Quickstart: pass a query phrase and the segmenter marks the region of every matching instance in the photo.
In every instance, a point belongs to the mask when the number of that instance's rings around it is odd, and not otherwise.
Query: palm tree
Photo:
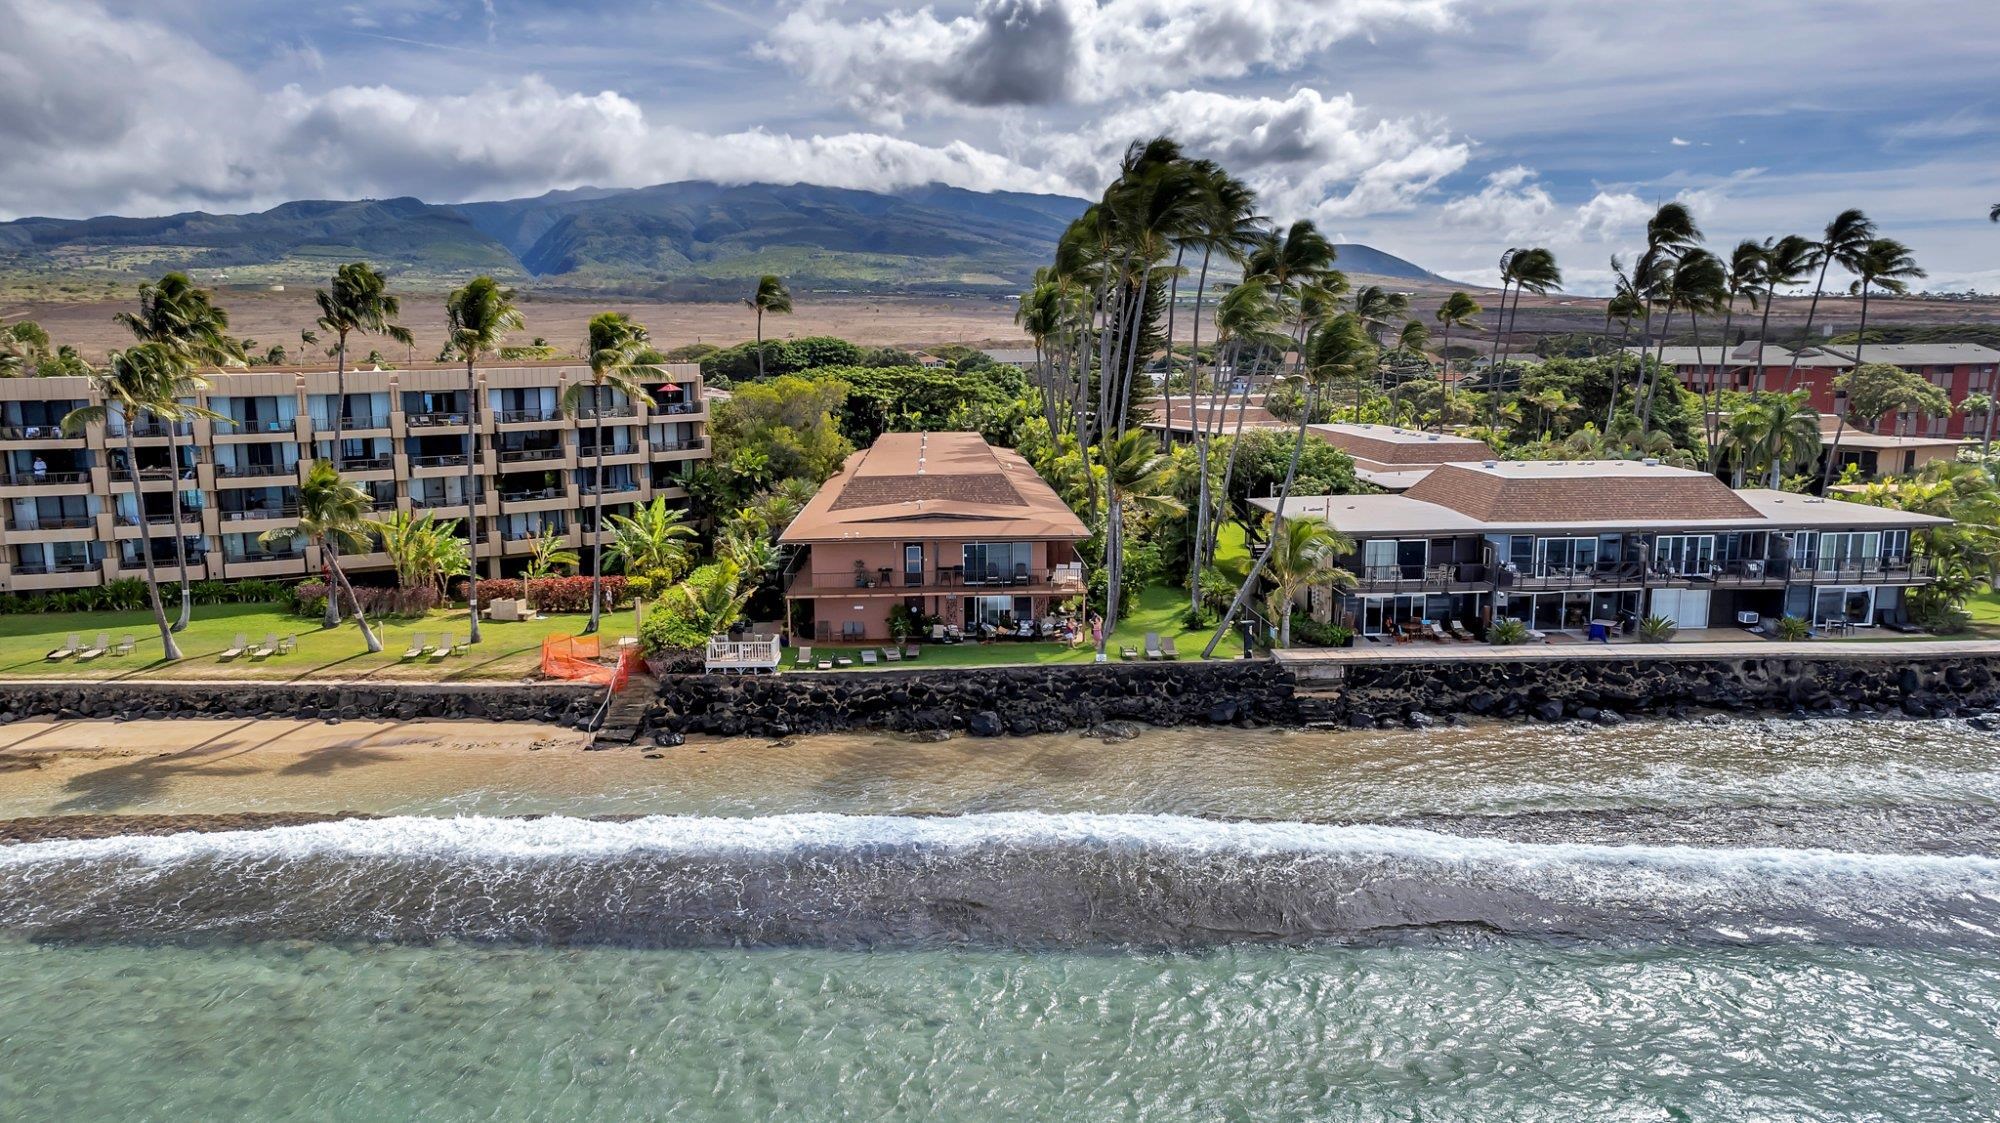
[[[1265,277],[1252,275],[1227,292],[1219,302],[1216,315],[1218,355],[1230,354],[1232,388],[1239,379],[1245,386],[1237,404],[1236,420],[1219,487],[1203,495],[1204,510],[1228,503],[1229,487],[1242,442],[1241,437],[1248,404],[1249,380],[1242,370],[1242,359],[1246,345],[1261,348],[1281,345],[1285,337],[1277,333],[1283,311],[1272,295],[1272,283]],[[1223,520],[1221,511],[1209,524],[1209,534],[1198,542],[1212,560]],[[1219,437],[1228,404],[1226,393],[1220,410],[1215,415],[1216,433]]]
[[[372,498],[362,487],[341,477],[331,461],[317,458],[300,486],[300,514],[295,526],[276,528],[260,535],[259,542],[268,545],[303,537],[324,552],[333,581],[328,598],[337,602],[343,594],[353,606],[355,619],[370,653],[380,653],[382,644],[367,622],[363,607],[346,577],[339,559],[342,549],[356,553],[367,552]]]
[[[1134,428],[1105,440],[1100,448],[1106,493],[1106,598],[1103,629],[1097,643],[1097,654],[1103,658],[1107,641],[1118,618],[1122,590],[1123,556],[1109,547],[1111,543],[1122,540],[1122,529],[1128,509],[1163,515],[1181,513],[1181,504],[1169,494],[1165,481],[1172,459],[1160,452],[1157,443],[1142,429]]]
[[[1533,291],[1539,296],[1561,289],[1562,275],[1552,251],[1538,247],[1514,252],[1506,263],[1506,271],[1514,285],[1513,310],[1506,317],[1508,326],[1501,335],[1501,351],[1493,367],[1495,378],[1490,399],[1492,410],[1497,412],[1499,391],[1510,346],[1510,334],[1518,330],[1518,305],[1523,291]]]
[[[771,273],[759,277],[756,289],[752,296],[744,299],[744,304],[755,312],[756,328],[756,347],[758,362],[758,374],[760,379],[766,375],[763,342],[762,322],[766,313],[777,314],[790,314],[793,310],[792,298],[782,278]]]
[[[1809,344],[1812,326],[1829,267],[1836,262],[1853,272],[1869,242],[1875,238],[1875,226],[1860,209],[1850,209],[1840,213],[1824,229],[1821,241],[1813,243],[1809,266],[1817,268],[1818,274],[1799,348],[1795,349],[1787,374],[1785,389],[1791,391],[1799,364],[1800,352]]]
[[[1641,317],[1646,310],[1646,301],[1618,256],[1613,254],[1608,262],[1614,279],[1614,292],[1607,302],[1605,313],[1605,333],[1608,337],[1612,319],[1618,319],[1621,325],[1618,347],[1614,353],[1622,362],[1633,321]],[[1608,433],[1614,421],[1616,406],[1622,384],[1622,375],[1616,364],[1607,368],[1608,391],[1605,420],[1601,431]],[[1645,366],[1643,359],[1645,348],[1643,338],[1637,367],[1638,379],[1643,379]],[[1635,413],[1639,381],[1635,380],[1634,399]]]
[[[552,526],[545,525],[540,536],[532,543],[530,555],[525,568],[522,586],[523,599],[532,612],[532,582],[547,577],[561,568],[574,568],[580,563],[579,553],[568,547]],[[593,587],[593,604],[598,599]]]
[[[1307,431],[1319,386],[1343,377],[1356,377],[1375,362],[1375,350],[1360,322],[1352,313],[1343,313],[1324,324],[1307,346],[1307,385],[1287,472],[1276,498],[1273,526],[1281,526],[1307,438]],[[1253,563],[1237,594],[1205,647],[1202,657],[1209,658],[1252,593],[1271,554],[1268,547]],[[1471,302],[1461,293],[1455,295]]]
[[[2000,203],[1994,203],[1989,210],[1989,221],[1996,223],[2000,223]]]
[[[1759,280],[1764,302],[1759,329],[1759,351],[1753,387],[1759,391],[1769,389],[1765,382],[1765,349],[1769,343],[1769,319],[1777,293],[1803,283],[1811,273],[1816,244],[1801,236],[1787,235],[1775,240],[1767,239],[1763,244],[1763,268]]]
[[[1333,528],[1324,518],[1309,517],[1286,520],[1272,530],[1265,552],[1265,570],[1273,585],[1266,602],[1272,618],[1278,622],[1278,647],[1290,647],[1292,605],[1299,592],[1325,584],[1344,591],[1355,587],[1355,576],[1337,563],[1355,551],[1354,542]]]
[[[409,589],[432,583],[442,592],[447,579],[470,572],[464,543],[458,535],[456,522],[439,522],[431,511],[414,517],[408,512],[397,511],[387,519],[370,521],[368,528],[380,541],[396,572],[399,586]]]
[[[1380,341],[1392,323],[1403,319],[1408,316],[1409,304],[1407,295],[1376,285],[1368,285],[1355,292],[1353,300],[1353,311],[1367,334],[1369,341],[1378,346],[1378,377],[1380,372]],[[1354,421],[1360,422],[1362,410],[1361,380],[1357,380]]]
[[[1719,309],[1727,300],[1727,269],[1720,260],[1705,250],[1692,247],[1684,252],[1669,276],[1664,294],[1669,322],[1675,308],[1687,311],[1698,358],[1700,343],[1699,315]],[[1653,397],[1649,394],[1641,421],[1642,428],[1649,428]],[[1671,392],[1679,393],[1678,381],[1670,381]],[[1651,388],[1657,393],[1657,378]]]
[[[612,515],[609,519],[613,540],[606,553],[618,562],[628,578],[644,576],[667,581],[675,579],[686,567],[692,555],[686,540],[696,537],[695,529],[684,524],[685,511],[667,506],[666,498],[656,498],[650,504],[637,508],[633,516]]]
[[[1820,454],[1821,437],[1818,413],[1806,405],[1806,395],[1800,392],[1768,394],[1740,413],[1748,415],[1741,438],[1748,447],[1754,448],[1767,466],[1769,489],[1779,489],[1784,471],[1810,462]]]
[[[477,492],[478,428],[479,424],[477,362],[496,351],[507,334],[524,326],[524,319],[515,302],[515,291],[502,286],[491,277],[482,275],[449,294],[446,303],[448,333],[447,352],[465,361],[467,376],[467,471],[464,485],[467,508],[467,536],[469,643],[480,642],[479,602],[477,593],[479,524]]]
[[[393,322],[400,311],[398,298],[387,293],[385,276],[363,261],[340,265],[331,281],[331,289],[316,289],[315,298],[321,313],[316,322],[319,328],[334,333],[336,365],[336,395],[333,413],[335,457],[343,440],[346,409],[345,382],[348,336],[356,332],[381,334],[407,346],[414,344],[411,332]]]
[[[1729,331],[1738,299],[1747,300],[1753,309],[1758,306],[1760,287],[1764,281],[1766,266],[1765,245],[1754,240],[1744,238],[1732,253],[1722,281],[1722,300],[1725,316],[1717,347],[1717,361],[1703,392],[1705,442],[1708,446],[1708,470],[1713,471],[1716,462],[1720,417],[1714,406],[1710,405],[1711,393],[1719,400],[1721,384],[1728,366]],[[1699,353],[1699,338],[1697,333],[1697,358]]]
[[[134,430],[139,418],[148,414],[171,422],[194,417],[214,417],[208,410],[178,402],[186,378],[187,358],[164,343],[150,342],[108,354],[106,366],[92,370],[88,376],[93,394],[103,402],[71,410],[60,422],[65,434],[79,435],[89,424],[105,422],[114,409],[124,420],[125,462],[131,485],[131,496],[141,529],[139,538],[151,608],[160,633],[165,662],[182,658],[161,601],[156,566],[146,521],[141,478],[136,453]]]
[[[1704,237],[1688,207],[1678,201],[1660,205],[1648,223],[1646,248],[1634,265],[1631,280],[1632,286],[1643,302],[1644,314],[1641,349],[1643,353],[1652,343],[1652,307],[1668,290],[1674,265],[1684,253],[1698,245]],[[1634,413],[1641,418],[1642,427],[1650,427],[1650,410],[1671,323],[1670,309],[1660,336],[1660,355],[1650,370],[1641,362],[1640,376],[1643,399],[1635,394]]]
[[[1525,403],[1536,410],[1540,419],[1537,435],[1546,437],[1552,435],[1557,422],[1579,409],[1579,403],[1558,387],[1549,387],[1526,396]]]
[[[1440,399],[1439,432],[1445,432],[1445,419],[1449,411],[1444,405],[1448,391],[1451,333],[1455,327],[1477,329],[1474,318],[1482,312],[1482,307],[1465,292],[1457,291],[1447,297],[1434,314],[1436,321],[1443,327],[1442,362],[1439,379]]]
[[[1870,292],[1877,288],[1889,293],[1900,294],[1908,292],[1908,281],[1926,276],[1926,272],[1917,265],[1907,246],[1893,239],[1879,238],[1870,240],[1850,266],[1857,276],[1849,293],[1858,293],[1861,299],[1860,316],[1853,359],[1857,367],[1863,363]],[[1829,485],[1844,434],[1845,410],[1838,415],[1835,437],[1826,457],[1822,487]]]
[[[657,365],[647,360],[650,354],[646,329],[619,312],[603,312],[592,318],[588,326],[590,380],[574,382],[566,388],[560,406],[565,417],[579,417],[587,395],[595,426],[593,553],[590,618],[582,634],[594,634],[599,628],[603,553],[603,530],[604,390],[609,389],[635,401],[648,393],[641,381],[642,374],[659,372]]]
[[[229,318],[226,310],[213,303],[210,292],[196,287],[185,273],[169,272],[157,283],[140,286],[138,313],[116,312],[113,320],[126,326],[139,341],[163,344],[183,356],[181,383],[175,390],[175,400],[195,397],[208,389],[211,383],[196,370],[202,366],[240,366],[248,364],[243,344],[228,334]],[[177,486],[172,499],[176,561],[180,588],[180,609],[172,630],[181,632],[191,620],[192,597],[183,520],[183,491]],[[179,423],[167,427],[169,458],[175,478],[181,477]]]

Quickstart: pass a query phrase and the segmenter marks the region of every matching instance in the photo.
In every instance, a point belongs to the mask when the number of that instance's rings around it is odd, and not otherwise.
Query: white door
[[[1706,628],[1709,622],[1710,590],[1660,589],[1652,592],[1652,615],[1663,617],[1679,628]]]

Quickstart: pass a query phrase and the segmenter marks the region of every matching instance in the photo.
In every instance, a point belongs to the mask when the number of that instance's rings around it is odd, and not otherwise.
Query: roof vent
[[[1491,469],[1492,468],[1497,468],[1497,461],[1492,459],[1482,461],[1482,467]]]
[[[1660,465],[1660,461],[1656,458],[1652,457],[1647,457],[1642,460],[1642,465],[1650,467],[1656,467]]]
[[[1435,442],[1441,440],[1441,434],[1431,434],[1426,438],[1430,441]]]

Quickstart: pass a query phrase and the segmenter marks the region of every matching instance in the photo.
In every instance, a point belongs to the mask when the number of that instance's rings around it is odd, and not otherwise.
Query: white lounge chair
[[[877,649],[865,648],[860,652],[860,658],[863,665],[869,666],[876,665],[879,661]]]
[[[452,654],[454,649],[454,638],[452,633],[444,633],[440,638],[438,645],[431,652],[431,657],[434,661],[446,658]]]
[[[1179,659],[1179,654],[1173,639],[1169,637],[1161,640],[1160,646],[1163,657],[1167,660],[1171,661]]]
[[[277,642],[276,650],[278,654],[294,654],[297,649],[297,640],[295,635],[287,635]]]
[[[804,669],[813,665],[812,648],[808,646],[801,646],[795,650],[795,655],[793,664],[795,669]]]
[[[917,659],[922,651],[920,645],[913,643],[906,646],[902,656],[905,661],[913,661]]]
[[[231,646],[220,653],[220,658],[224,660],[231,660],[242,657],[249,652],[251,645],[246,634],[239,633],[235,635]]]
[[[420,657],[429,650],[428,636],[424,633],[414,633],[410,645],[401,656],[401,660],[412,660]]]
[[[121,639],[111,650],[111,655],[121,657],[133,654],[136,649],[136,641],[134,635],[126,634]]]
[[[894,646],[882,649],[882,654],[885,661],[890,662],[900,662],[902,658],[901,652]]]
[[[261,642],[250,648],[249,655],[254,659],[265,659],[277,653],[278,647],[278,636],[274,633],[269,633]]]
[[[79,652],[82,646],[80,634],[69,634],[64,645],[47,653],[45,657],[46,661],[62,661]]]
[[[1160,639],[1157,633],[1147,632],[1143,638],[1145,657],[1148,661],[1158,661],[1164,658],[1160,645]]]
[[[110,647],[110,636],[106,633],[99,633],[94,644],[85,648],[77,653],[78,662],[85,662],[93,660],[106,654]]]

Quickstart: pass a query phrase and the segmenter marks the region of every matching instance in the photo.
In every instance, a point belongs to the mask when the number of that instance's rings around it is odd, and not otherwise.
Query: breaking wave
[[[541,944],[604,943],[638,946],[1201,946],[1232,942],[1387,941],[1478,938],[1493,933],[1560,939],[1655,939],[1726,943],[1807,940],[1986,947],[2000,944],[2000,859],[1983,855],[1852,852],[1826,849],[1518,841],[1391,826],[1219,821],[1167,815],[999,813],[936,818],[799,814],[749,818],[653,817],[617,822],[562,817],[350,820],[257,830],[40,842],[0,848],[0,929],[40,939],[316,939],[427,942],[444,938]]]

